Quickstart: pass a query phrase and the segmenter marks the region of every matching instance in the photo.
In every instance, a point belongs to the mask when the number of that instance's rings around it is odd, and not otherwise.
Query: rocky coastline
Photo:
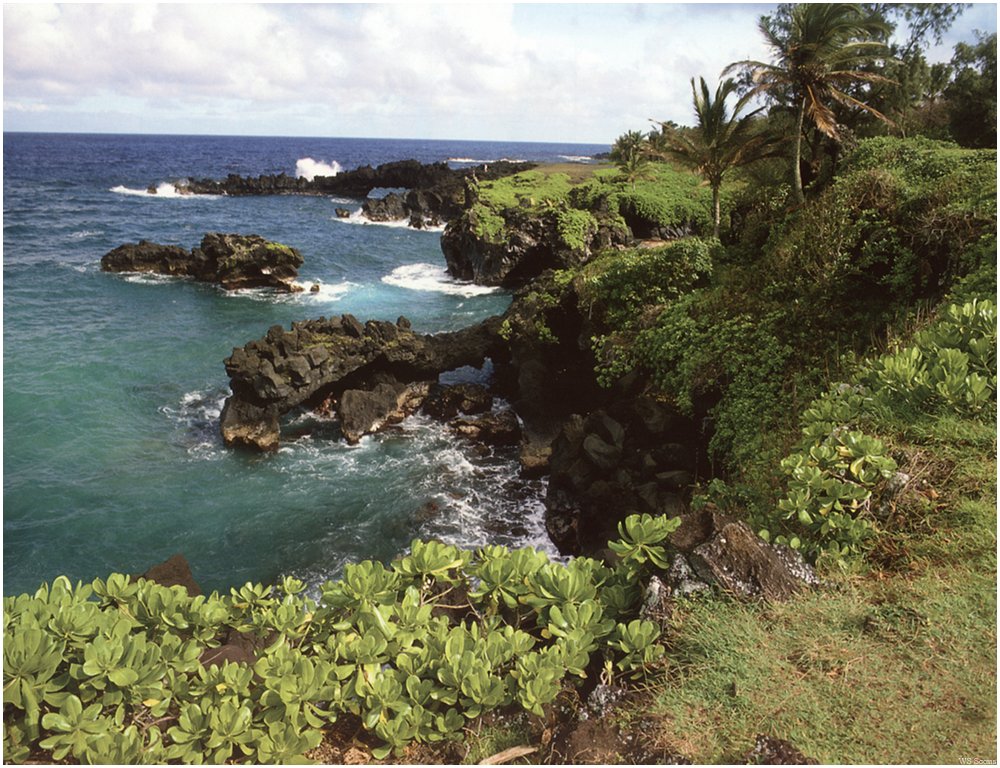
[[[454,169],[444,162],[425,164],[412,159],[382,164],[376,167],[367,165],[332,176],[317,176],[311,179],[296,177],[283,173],[248,177],[232,174],[221,180],[203,179],[184,179],[175,185],[186,194],[245,196],[295,195],[338,196],[363,200],[363,215],[373,222],[406,221],[415,227],[438,226],[460,215],[465,205],[468,187],[478,182],[501,178],[533,168],[535,163],[502,161],[466,168]],[[396,190],[381,198],[367,198],[374,189]]]
[[[516,293],[507,311],[461,331],[431,335],[415,333],[407,319],[361,321],[350,315],[297,322],[288,329],[275,325],[265,336],[235,349],[225,363],[232,393],[221,412],[220,427],[226,446],[267,452],[280,447],[282,417],[300,408],[336,415],[343,438],[351,444],[420,410],[450,425],[455,434],[478,441],[518,447],[524,474],[548,479],[545,524],[551,539],[564,555],[609,556],[605,542],[616,537],[618,522],[635,513],[680,517],[685,523],[671,538],[677,557],[665,587],[675,595],[715,585],[748,599],[782,599],[815,580],[799,556],[760,540],[745,524],[710,509],[690,509],[694,484],[708,478],[702,418],[684,416],[659,399],[646,381],[631,374],[607,389],[597,386],[593,373],[595,362],[590,340],[595,328],[574,286],[556,287],[549,266],[559,261],[537,255],[552,249],[541,242],[518,253],[526,285]],[[462,366],[480,367],[489,359],[495,372],[490,387],[438,384],[438,375]],[[495,414],[491,408],[496,396],[511,406]],[[448,229],[467,224],[468,205]],[[525,217],[525,227],[544,226]],[[467,227],[461,237],[473,237]]]
[[[783,599],[814,578],[799,557],[763,542],[746,525],[710,510],[689,508],[693,487],[708,478],[703,414],[686,417],[659,399],[649,383],[632,373],[607,388],[599,387],[593,373],[596,363],[591,340],[598,331],[577,285],[558,283],[552,269],[582,266],[599,250],[632,242],[634,227],[601,205],[588,213],[582,239],[570,246],[559,228],[559,208],[503,210],[505,238],[484,237],[475,219],[479,180],[523,171],[524,164],[505,163],[462,171],[407,160],[307,181],[284,176],[190,182],[188,192],[218,194],[367,194],[377,186],[404,189],[364,203],[365,215],[374,220],[407,220],[415,227],[448,220],[441,244],[451,275],[485,285],[520,286],[506,312],[454,333],[417,334],[407,319],[361,321],[349,314],[272,327],[264,336],[235,349],[225,361],[231,392],[221,412],[219,428],[226,446],[265,453],[280,448],[282,418],[302,408],[335,416],[343,439],[352,444],[419,411],[448,424],[455,435],[482,443],[517,447],[524,476],[547,477],[545,525],[551,540],[563,554],[607,557],[606,542],[616,537],[618,524],[630,514],[669,515],[685,522],[671,538],[677,556],[666,586],[674,595],[717,585],[746,598]],[[227,290],[264,287],[281,291],[302,290],[293,282],[304,259],[296,249],[253,235],[208,233],[193,250],[143,241],[118,247],[101,258],[103,271],[149,272],[211,281]],[[489,361],[493,367],[492,385],[440,385],[439,376],[462,366],[481,367]],[[495,412],[495,401],[510,405]]]

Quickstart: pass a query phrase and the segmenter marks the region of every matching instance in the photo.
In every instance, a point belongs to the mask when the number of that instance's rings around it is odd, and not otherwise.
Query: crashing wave
[[[450,277],[443,267],[422,263],[399,266],[381,279],[383,283],[411,290],[432,291],[465,297],[489,294],[496,292],[498,288],[458,281]]]
[[[349,224],[368,225],[409,229],[416,231],[437,232],[443,232],[445,228],[444,224],[436,226],[426,225],[419,228],[411,226],[409,219],[401,219],[390,221],[373,221],[365,216],[362,208],[359,207],[346,217],[336,216],[334,220]]]
[[[321,161],[317,161],[310,157],[297,159],[296,166],[296,177],[304,179],[308,181],[313,181],[316,176],[332,177],[338,175],[342,170],[341,165],[335,161],[328,163]]]
[[[187,186],[183,183],[162,182],[155,187],[151,186],[145,189],[128,188],[121,184],[108,190],[113,193],[132,196],[177,199],[200,198],[213,198],[217,195],[207,195],[195,194],[187,190]]]

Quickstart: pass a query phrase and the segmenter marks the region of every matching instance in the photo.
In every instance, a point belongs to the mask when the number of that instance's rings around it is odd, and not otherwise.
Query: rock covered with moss
[[[625,184],[612,168],[597,166],[584,170],[548,165],[501,179],[470,185],[462,214],[450,221],[442,237],[442,246],[451,276],[482,284],[517,287],[525,285],[548,269],[573,269],[589,262],[598,252],[630,242],[633,238],[673,240],[710,229],[709,200],[697,177],[658,163],[648,179]]]
[[[297,249],[254,235],[207,233],[199,246],[189,251],[179,246],[158,244],[143,240],[136,244],[125,244],[105,254],[101,261],[102,270],[110,272],[140,272],[192,278],[217,284],[227,290],[251,288],[269,288],[285,292],[301,290],[294,282],[304,258]]]
[[[475,205],[448,224],[442,236],[441,244],[450,274],[458,279],[472,281],[479,284],[512,287],[524,285],[546,270],[578,267],[589,260],[597,250],[623,244],[627,239],[627,230],[618,222],[582,210],[570,208],[555,208],[539,212],[524,208],[508,209],[499,214]]]

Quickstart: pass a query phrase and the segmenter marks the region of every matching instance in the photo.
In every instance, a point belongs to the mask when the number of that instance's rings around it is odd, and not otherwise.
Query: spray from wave
[[[197,195],[188,191],[186,185],[182,183],[162,182],[156,186],[144,189],[130,188],[120,185],[114,187],[109,190],[113,193],[129,196],[175,199],[182,199],[197,198],[201,199],[218,197],[214,195]]]
[[[304,179],[308,181],[312,181],[318,176],[332,177],[338,175],[342,170],[340,164],[335,161],[328,163],[321,161],[317,161],[310,157],[297,159],[296,166],[296,177]]]
[[[410,290],[431,291],[466,297],[488,294],[496,292],[497,288],[458,281],[451,278],[443,267],[422,263],[400,266],[381,279],[383,283]]]

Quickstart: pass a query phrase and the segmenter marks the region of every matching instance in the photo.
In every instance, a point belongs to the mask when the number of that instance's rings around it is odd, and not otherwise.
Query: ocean
[[[253,456],[223,447],[217,420],[229,387],[222,360],[275,325],[350,312],[362,320],[408,317],[417,331],[430,333],[460,328],[505,310],[511,297],[502,291],[454,282],[445,275],[439,233],[336,217],[336,206],[360,211],[362,200],[303,196],[267,197],[183,196],[171,193],[180,179],[282,173],[308,175],[403,159],[450,162],[453,166],[502,159],[541,161],[580,160],[608,150],[608,146],[449,141],[306,138],[33,134],[3,134],[3,594],[31,591],[60,574],[86,581],[115,572],[138,573],[176,553],[184,554],[203,589],[224,591],[248,581],[270,583],[288,573],[315,585],[338,575],[345,564],[369,557],[387,561],[405,551],[412,539],[432,537],[465,546],[499,543],[554,551],[543,530],[543,481],[520,478],[514,451],[485,451],[451,436],[446,427],[419,415],[351,447],[338,440],[332,426],[307,412],[290,416],[279,453]],[[192,248],[210,231],[255,234],[296,247],[305,258],[299,281],[320,291],[279,296],[259,290],[232,293],[184,279],[101,273],[100,258],[116,246],[145,239]],[[452,380],[488,378],[489,366],[448,374]]]

